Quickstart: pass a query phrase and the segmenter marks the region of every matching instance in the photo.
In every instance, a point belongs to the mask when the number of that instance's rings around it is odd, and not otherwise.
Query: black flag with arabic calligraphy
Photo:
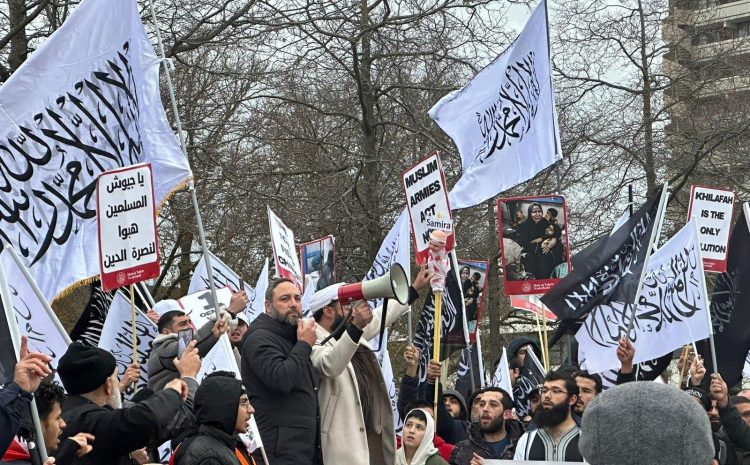
[[[446,277],[445,287],[442,303],[442,326],[440,359],[444,360],[452,353],[465,347],[463,331],[463,312],[461,302],[461,289],[452,266]],[[420,352],[420,381],[424,381],[426,374],[426,367],[433,354],[434,311],[434,294],[431,290],[426,298],[424,306],[421,312],[414,336],[414,345]]]
[[[481,356],[478,351],[476,341],[468,349],[464,348],[462,354],[457,371],[457,377],[455,385],[455,390],[459,392],[465,399],[469,399],[472,392],[472,385],[471,374],[473,368],[474,380],[474,389],[478,389],[483,386],[479,360]],[[471,362],[471,368],[469,364]]]
[[[743,209],[741,209],[730,237],[728,246],[727,271],[718,275],[710,306],[710,311],[714,334],[718,371],[730,388],[741,381],[746,356],[750,350],[750,235]],[[708,341],[699,344],[699,349],[705,360],[704,364],[708,372],[712,372],[711,352]]]
[[[646,201],[626,222],[610,235],[595,242],[595,247],[586,248],[574,261],[578,265],[573,270],[540,299],[560,319],[561,324],[550,342],[551,347],[564,333],[575,333],[595,306],[609,303],[613,300],[628,302],[634,299],[653,232],[656,225],[662,189]]]

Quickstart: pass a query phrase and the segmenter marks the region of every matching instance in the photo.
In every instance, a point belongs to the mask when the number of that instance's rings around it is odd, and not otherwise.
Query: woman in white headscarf
[[[402,433],[402,445],[396,452],[396,465],[449,465],[440,455],[437,448],[433,445],[433,441],[435,432],[434,421],[429,413],[421,409],[412,409],[406,416]]]

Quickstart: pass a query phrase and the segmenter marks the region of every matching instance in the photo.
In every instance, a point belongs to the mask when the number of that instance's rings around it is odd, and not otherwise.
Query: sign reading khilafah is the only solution
[[[97,180],[97,203],[101,280],[104,291],[124,286],[159,276],[160,271],[152,174],[150,164],[140,164],[105,172]]]
[[[727,264],[727,248],[731,225],[735,195],[733,191],[693,185],[691,189],[690,203],[688,211],[688,221],[693,217],[697,222],[702,256],[705,271],[716,272],[725,272]]]
[[[444,230],[448,236],[445,250],[450,251],[454,246],[454,233],[451,213],[443,170],[437,153],[434,153],[403,173],[402,179],[407,201],[407,209],[410,215],[415,251],[415,258],[418,265],[426,263],[429,253],[429,235],[434,230]]]

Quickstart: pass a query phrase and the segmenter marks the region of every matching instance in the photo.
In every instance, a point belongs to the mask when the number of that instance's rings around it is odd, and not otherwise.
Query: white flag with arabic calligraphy
[[[159,61],[145,33],[136,2],[132,0],[109,1],[83,0],[67,19],[0,88],[0,244],[9,243],[19,252],[46,298],[50,300],[73,283],[99,274],[95,190],[97,178],[102,172],[139,163],[150,163],[153,169],[155,198],[160,203],[191,175],[190,168],[168,123],[162,106],[159,88]],[[11,275],[11,286],[19,277]]]
[[[704,274],[700,253],[700,243],[693,220],[692,220],[649,258],[642,287],[639,294],[634,327],[629,336],[635,348],[634,364],[656,359],[686,344],[708,338],[708,303],[705,289]],[[596,305],[575,336],[579,344],[579,358],[582,367],[594,374],[619,367],[620,363],[616,356],[618,341],[625,332],[633,315],[632,302],[611,302],[610,305]]]
[[[451,209],[459,209],[474,206],[532,177],[555,162],[557,153],[561,153],[557,125],[555,119],[545,4],[543,0],[535,9],[519,36],[512,44],[462,88],[443,97],[429,112],[430,117],[453,139],[461,155],[463,174],[449,194]]]

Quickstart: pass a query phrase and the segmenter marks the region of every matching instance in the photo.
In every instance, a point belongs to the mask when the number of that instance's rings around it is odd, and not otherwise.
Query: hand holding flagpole
[[[450,260],[445,249],[447,238],[447,234],[441,230],[436,230],[430,233],[428,268],[432,273],[432,277],[430,283],[435,296],[434,311],[433,360],[440,362],[440,353],[442,325],[441,317],[442,313],[442,303],[443,293],[445,286],[445,281],[449,267]],[[436,387],[434,395],[434,409],[435,415],[437,415],[438,395],[438,390]]]

